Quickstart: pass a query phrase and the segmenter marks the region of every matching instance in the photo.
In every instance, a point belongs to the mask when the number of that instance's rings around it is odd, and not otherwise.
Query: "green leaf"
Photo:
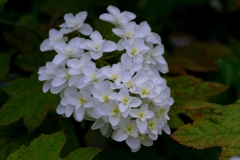
[[[191,147],[198,149],[205,149],[211,147],[218,146],[222,147],[222,151],[219,158],[221,160],[227,160],[233,156],[240,155],[240,101],[238,100],[233,104],[224,106],[216,104],[205,102],[193,102],[188,104],[183,107],[187,110],[194,110],[209,109],[212,111],[211,114],[203,118],[197,120],[192,124],[188,124],[179,128],[171,137],[175,140],[182,144],[186,146]]]
[[[167,61],[169,65],[169,69],[170,73],[179,74],[186,74],[186,70],[188,70],[196,72],[210,72],[215,71],[218,69],[217,62],[218,58],[223,57],[230,55],[231,51],[231,49],[224,45],[219,43],[205,43],[197,42],[189,46],[183,47],[178,47],[174,50],[173,54],[169,56],[165,56],[166,60]]]
[[[167,82],[167,85],[170,87],[171,91],[171,95],[175,101],[173,105],[170,109],[169,114],[170,117],[169,126],[173,128],[178,128],[183,125],[184,125],[184,122],[179,118],[179,114],[186,114],[185,110],[181,108],[183,107],[182,106],[189,102],[197,100],[201,101],[205,101],[209,98],[222,92],[226,90],[227,87],[225,85],[214,82],[205,82],[198,78],[191,76],[178,76],[180,77],[176,77],[170,78],[171,77],[166,78]],[[192,114],[191,118],[194,119],[201,117],[204,112],[202,112],[194,111]]]
[[[66,140],[65,136],[62,132],[58,132],[50,135],[47,135],[43,134],[34,140],[32,142],[29,147],[24,146],[24,145],[20,147],[17,151],[9,155],[10,156],[6,159],[9,160],[13,160],[17,159],[26,160],[34,159],[43,160],[49,159],[50,160],[58,160],[62,159],[59,156],[60,151],[64,144]],[[88,147],[86,148],[81,148],[77,150],[76,150],[69,155],[63,160],[77,160],[75,159],[91,160],[95,155],[99,153],[102,149]]]
[[[38,76],[34,74],[28,79],[19,79],[10,83],[5,89],[6,92],[13,95],[14,97],[5,103],[0,110],[0,125],[7,125],[16,121],[23,116],[25,125],[26,126],[29,132],[30,132],[34,129],[40,125],[45,118],[47,114],[50,110],[55,110],[60,101],[58,95],[54,95],[50,93],[43,94],[42,89],[42,83],[38,81],[37,77]]]
[[[6,53],[0,52],[0,79],[4,79],[9,69],[9,65],[10,61],[11,53]]]

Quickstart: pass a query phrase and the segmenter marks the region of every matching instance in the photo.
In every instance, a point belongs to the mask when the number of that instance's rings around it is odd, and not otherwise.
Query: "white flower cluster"
[[[38,73],[40,81],[45,81],[43,88],[43,92],[49,91],[54,94],[60,93],[61,99],[60,103],[57,108],[57,113],[69,118],[72,114],[76,121],[89,120],[95,121],[91,129],[100,129],[101,133],[107,137],[111,136],[115,140],[120,142],[125,140],[133,152],[138,151],[142,145],[147,146],[151,146],[161,133],[163,129],[168,134],[170,134],[170,129],[167,123],[169,110],[174,101],[170,96],[170,90],[166,84],[166,80],[161,77],[159,72],[164,73],[168,72],[168,67],[166,62],[162,55],[164,51],[164,47],[161,43],[160,36],[152,31],[147,22],[143,22],[138,25],[132,20],[136,17],[133,13],[126,11],[122,12],[117,8],[110,5],[107,9],[109,13],[100,14],[100,19],[114,24],[117,27],[112,29],[113,33],[121,38],[117,44],[111,41],[103,39],[101,35],[98,31],[93,31],[91,27],[84,22],[87,16],[87,12],[80,12],[74,16],[70,13],[64,16],[65,22],[59,26],[62,28],[58,31],[52,28],[49,32],[49,38],[42,42],[40,49],[41,51],[54,50],[58,53],[51,62],[47,62],[45,66],[40,68]],[[84,35],[89,35],[90,39],[76,37],[68,41],[64,35],[74,31],[78,31]],[[104,61],[116,55],[112,51],[122,51],[120,57],[120,62],[114,64]],[[105,66],[102,64],[112,64]]]

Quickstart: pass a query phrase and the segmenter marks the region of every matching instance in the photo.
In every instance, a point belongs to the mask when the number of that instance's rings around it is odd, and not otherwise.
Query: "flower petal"
[[[101,14],[99,18],[100,19],[104,21],[111,22],[109,23],[115,24],[116,22],[116,21],[112,15],[105,13],[103,14]]]
[[[139,130],[139,132],[143,134],[144,133],[147,131],[147,121],[143,121],[139,119],[137,119],[137,126]]]
[[[112,126],[114,126],[118,125],[120,121],[120,117],[118,116],[111,116],[110,115],[109,120]]]
[[[77,121],[81,122],[84,118],[85,112],[85,108],[81,107],[79,107],[76,111],[75,109],[74,116],[74,117],[76,120]]]
[[[66,113],[65,112],[65,109],[67,107],[60,104],[57,106],[56,112],[61,115],[62,114]]]
[[[131,137],[131,136],[127,138],[126,141],[127,145],[132,149],[136,149],[140,147],[141,143],[140,144],[140,139],[139,138]]]
[[[116,50],[117,46],[116,43],[115,43],[111,41],[105,41],[103,45],[102,51],[103,50],[105,52],[111,52],[115,50]]]
[[[92,27],[88,24],[84,23],[80,29],[79,27],[79,32],[82,33],[82,34],[87,36],[91,34],[93,31]]]
[[[50,41],[49,39],[45,39],[41,44],[40,46],[40,50],[43,52],[51,50],[54,50],[53,46],[51,46],[49,45]]]
[[[127,133],[120,129],[118,129],[116,134],[112,137],[113,139],[119,142],[126,140],[129,136]]]
[[[62,63],[62,62],[68,58],[68,57],[62,54],[58,54],[54,57],[53,62],[53,64],[58,65]]]
[[[67,105],[69,106],[66,106],[65,111],[66,117],[70,117],[72,114],[75,108],[75,107],[71,105]]]

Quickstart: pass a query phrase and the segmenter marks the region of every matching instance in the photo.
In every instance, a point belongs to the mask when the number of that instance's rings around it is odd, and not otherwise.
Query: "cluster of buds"
[[[159,35],[151,31],[150,27],[146,21],[138,24],[131,20],[135,19],[136,15],[127,11],[122,12],[117,8],[110,5],[107,9],[109,13],[100,14],[100,19],[116,26],[111,30],[120,39],[116,43],[112,41],[103,39],[102,35],[97,31],[93,31],[92,27],[84,22],[87,16],[87,11],[80,12],[74,16],[70,13],[64,16],[65,22],[59,26],[60,30],[51,29],[49,32],[49,38],[43,41],[40,47],[41,51],[55,50],[57,54],[51,62],[47,62],[45,66],[40,68],[38,73],[40,81],[45,81],[43,87],[43,92],[49,91],[54,94],[60,93],[61,100],[55,111],[59,114],[69,118],[72,114],[76,121],[90,120],[95,121],[91,128],[94,130],[99,129],[104,136],[109,137],[120,142],[124,140],[134,153],[138,151],[142,145],[150,147],[163,131],[170,135],[170,129],[167,123],[169,110],[174,101],[170,96],[170,90],[166,84],[166,80],[160,76],[160,72],[164,73],[168,72],[168,66],[163,56],[164,49]],[[85,36],[89,36],[90,39],[76,37],[69,40],[65,35],[75,31]],[[119,63],[112,63],[113,59],[120,59]]]

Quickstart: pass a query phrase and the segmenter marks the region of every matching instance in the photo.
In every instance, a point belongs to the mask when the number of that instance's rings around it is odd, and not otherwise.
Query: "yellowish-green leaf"
[[[65,136],[62,132],[58,132],[50,135],[47,135],[43,134],[34,140],[32,142],[29,147],[24,146],[24,145],[20,147],[17,151],[9,155],[10,156],[6,159],[9,160],[14,160],[18,159],[25,160],[35,159],[40,160],[62,160],[59,156],[60,151],[64,144],[66,140]],[[91,160],[95,155],[99,153],[102,149],[96,148],[86,147],[88,148],[81,148],[70,153],[64,160],[74,160],[78,159],[85,160]]]
[[[40,125],[45,118],[47,114],[50,110],[55,110],[59,102],[59,97],[60,96],[49,93],[44,94],[42,91],[42,83],[38,81],[37,77],[38,76],[34,74],[28,79],[19,79],[10,83],[5,89],[5,91],[13,96],[13,98],[8,101],[4,104],[0,110],[0,125],[7,125],[16,121],[23,116],[25,125],[26,126],[29,132],[30,132],[34,129]]]
[[[184,105],[189,102],[198,100],[201,101],[207,101],[207,99],[222,92],[227,88],[225,85],[214,82],[205,82],[198,78],[191,76],[178,76],[180,77],[168,78],[167,79],[167,83],[168,85],[171,89],[171,95],[175,101],[169,112],[170,119],[169,123],[170,127],[174,128],[178,128],[183,125],[184,125],[184,122],[179,118],[179,114],[186,114],[186,111],[181,107]],[[196,116],[189,116],[193,119],[198,118],[196,115],[200,116],[205,113],[199,113],[199,111],[195,111],[191,114]]]
[[[222,147],[222,151],[219,158],[221,160],[227,160],[233,156],[240,155],[240,102],[239,100],[233,104],[223,106],[211,103],[205,102],[193,102],[188,104],[184,106],[185,109],[190,110],[196,110],[207,109],[211,110],[211,114],[195,121],[193,124],[188,124],[179,128],[172,136],[173,139],[186,146],[192,147],[198,149],[204,149],[216,146]]]

